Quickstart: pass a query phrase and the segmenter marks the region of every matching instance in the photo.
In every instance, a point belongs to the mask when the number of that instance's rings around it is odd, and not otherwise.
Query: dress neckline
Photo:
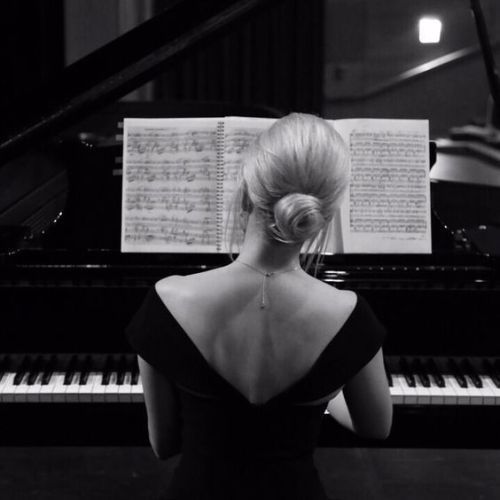
[[[150,292],[154,295],[160,309],[174,323],[182,337],[188,344],[204,366],[227,388],[240,399],[250,406],[256,408],[262,408],[272,404],[286,397],[297,387],[305,383],[309,377],[311,377],[321,364],[322,361],[330,350],[341,340],[348,330],[348,326],[358,311],[360,302],[358,295],[356,293],[356,302],[353,309],[338,331],[333,337],[325,346],[305,373],[291,383],[278,393],[262,403],[253,403],[234,385],[228,380],[214,367],[210,364],[196,344],[162,300],[154,286],[153,286]]]

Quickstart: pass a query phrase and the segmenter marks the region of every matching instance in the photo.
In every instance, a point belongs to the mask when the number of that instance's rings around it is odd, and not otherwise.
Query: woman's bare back
[[[351,292],[338,290],[310,276],[301,270],[278,274],[266,279],[266,308],[260,308],[263,276],[255,271],[236,263],[206,272],[183,277],[174,276],[163,279],[156,284],[156,290],[163,302],[210,365],[215,370],[253,404],[263,404],[282,392],[307,373],[326,346],[339,331],[350,315],[356,304],[356,295]]]

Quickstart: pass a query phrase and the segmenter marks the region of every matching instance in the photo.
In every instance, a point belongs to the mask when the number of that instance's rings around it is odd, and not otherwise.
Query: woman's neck
[[[258,269],[269,272],[296,267],[300,265],[300,254],[301,244],[294,245],[281,243],[273,240],[269,240],[259,221],[252,212],[249,216],[244,241],[238,259],[253,266]]]

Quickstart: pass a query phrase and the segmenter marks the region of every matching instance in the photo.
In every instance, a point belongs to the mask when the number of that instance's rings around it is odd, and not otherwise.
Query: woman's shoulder
[[[225,268],[216,268],[214,269],[194,274],[184,275],[173,275],[165,277],[156,282],[154,286],[157,294],[169,310],[182,310],[190,304],[195,304],[201,308],[205,302],[212,303],[217,294],[214,295],[214,291],[224,289],[223,284],[231,279],[225,271]]]
[[[221,267],[197,273],[186,275],[171,275],[163,278],[157,281],[154,286],[158,294],[168,294],[173,292],[177,294],[180,292],[187,293],[197,290],[200,284],[203,283],[214,281],[221,278],[224,274],[225,267]]]
[[[182,287],[182,284],[184,276],[176,275],[171,275],[160,279],[154,284],[154,288],[158,295],[166,294],[171,293],[180,287]]]
[[[319,309],[322,309],[331,314],[338,315],[344,315],[348,317],[356,307],[358,300],[358,295],[353,291],[349,290],[339,289],[331,285],[312,276],[308,276],[309,283],[307,285],[308,292],[312,300],[316,302]]]

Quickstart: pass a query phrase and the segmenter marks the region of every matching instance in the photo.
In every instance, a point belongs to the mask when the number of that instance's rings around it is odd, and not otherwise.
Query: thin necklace
[[[267,279],[275,275],[294,271],[298,270],[301,266],[295,266],[295,267],[282,270],[278,271],[270,272],[263,271],[237,258],[235,261],[257,272],[263,276],[262,286],[261,291],[261,296],[260,309],[264,309],[266,307],[267,283]]]

